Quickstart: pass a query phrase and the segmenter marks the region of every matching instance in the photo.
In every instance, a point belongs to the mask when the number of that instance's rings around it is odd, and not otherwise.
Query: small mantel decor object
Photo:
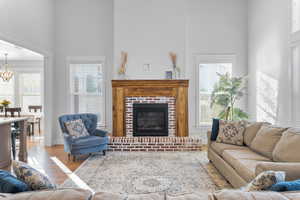
[[[177,54],[172,52],[169,53],[172,64],[173,70],[173,78],[175,79],[179,79],[180,77],[180,69],[177,65]]]
[[[10,70],[11,66],[12,65],[8,64],[7,58],[8,54],[7,53],[3,54],[5,55],[5,63],[1,66],[3,67],[3,71],[1,72],[0,73],[0,77],[4,80],[2,81],[9,82],[13,76],[13,72]]]
[[[128,57],[128,53],[123,51],[121,53],[121,63],[120,67],[118,71],[118,74],[121,79],[126,79],[126,69]]]
[[[165,79],[171,80],[173,76],[173,71],[167,70],[169,71],[165,71]]]
[[[246,77],[231,77],[230,73],[223,74],[217,73],[219,77],[219,81],[214,85],[214,88],[211,95],[211,108],[215,108],[220,111],[218,115],[219,118],[225,120],[243,120],[248,119],[248,114],[241,109],[235,106],[236,102],[238,101],[245,95],[246,91]]]

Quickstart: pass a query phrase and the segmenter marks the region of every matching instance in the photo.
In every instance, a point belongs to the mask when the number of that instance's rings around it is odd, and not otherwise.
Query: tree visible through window
[[[92,113],[97,114],[98,118],[98,122],[100,126],[104,126],[105,124],[104,118],[105,114],[104,101],[105,100],[104,95],[104,81],[103,66],[100,62],[99,64],[70,64],[71,74],[71,86],[72,104],[72,108],[75,113]]]
[[[227,73],[231,74],[232,72],[232,63],[201,63],[203,64],[199,64],[199,114],[200,125],[203,124],[207,124],[211,123],[213,117],[219,116],[218,115],[222,109],[216,106],[215,105],[212,109],[210,106],[211,102],[211,94],[213,90],[214,86],[218,81],[220,77],[216,74],[218,73],[223,74]]]

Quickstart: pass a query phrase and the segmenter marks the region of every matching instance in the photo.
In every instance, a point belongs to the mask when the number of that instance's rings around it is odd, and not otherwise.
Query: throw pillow
[[[218,135],[219,129],[219,119],[215,119],[215,117],[213,120],[211,137],[211,141],[216,141]]]
[[[83,119],[76,119],[78,120],[73,120],[66,122],[65,121],[65,125],[70,135],[74,138],[79,138],[87,136],[89,136],[89,134],[82,120]]]
[[[274,161],[285,162],[300,162],[300,153],[299,155],[300,149],[300,129],[292,128],[290,128],[282,134],[282,136],[279,141],[276,145],[274,149],[272,154],[273,158]]]
[[[278,192],[293,191],[299,191],[300,189],[300,180],[296,180],[294,181],[286,181],[277,183],[273,185],[269,188],[269,190]]]
[[[281,171],[265,171],[260,174],[254,179],[246,186],[243,188],[241,189],[246,192],[257,191],[266,190],[270,188],[273,185],[277,183],[281,182],[285,180],[285,172]]]
[[[29,190],[29,188],[25,183],[20,180],[19,180],[10,173],[6,171],[2,170],[0,170],[0,193],[15,193],[24,192]]]
[[[31,167],[25,163],[18,161],[13,161],[13,170],[17,177],[29,186],[31,190],[36,190],[51,189],[55,189],[56,187],[48,178],[48,177],[37,170]]]
[[[254,151],[263,155],[271,159],[273,159],[272,155],[273,149],[274,151],[275,146],[280,139],[282,135],[282,134],[287,128],[278,127],[269,125],[263,125],[260,129],[255,137],[251,143],[250,148]]]
[[[263,125],[270,125],[269,123],[265,122],[248,122],[246,125],[245,131],[244,134],[244,143],[248,146],[252,145],[251,144],[251,143],[262,126]]]
[[[245,121],[228,121],[220,120],[219,123],[219,131],[218,136],[216,142],[220,143],[224,143],[229,144],[238,145],[242,146],[243,144],[243,138],[245,127]]]

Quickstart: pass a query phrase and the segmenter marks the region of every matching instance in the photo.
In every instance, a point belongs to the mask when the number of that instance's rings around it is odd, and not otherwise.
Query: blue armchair
[[[59,117],[59,122],[64,138],[64,148],[65,152],[67,152],[70,159],[70,155],[71,155],[75,156],[73,158],[75,162],[76,156],[76,155],[89,154],[91,153],[103,151],[103,155],[105,155],[108,145],[109,140],[108,137],[108,133],[105,131],[97,129],[97,115],[93,114],[87,114],[80,114],[64,115]],[[67,128],[65,126],[65,122],[73,120],[77,120],[75,119],[82,119],[83,122],[86,128],[90,135],[91,136],[80,137],[82,138],[76,138],[76,139],[69,135]]]

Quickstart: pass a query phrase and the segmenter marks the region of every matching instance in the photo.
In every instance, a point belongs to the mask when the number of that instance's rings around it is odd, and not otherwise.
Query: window
[[[293,90],[292,92],[293,96],[292,100],[293,110],[293,117],[295,121],[296,124],[294,125],[299,126],[300,124],[300,114],[299,109],[300,109],[299,105],[300,97],[300,44],[298,45],[293,47],[292,50],[292,60],[293,82]]]
[[[292,17],[291,21],[292,25],[292,32],[295,32],[300,31],[300,0],[291,0],[292,2],[292,13],[291,17]]]
[[[9,106],[14,106],[14,87],[15,83],[14,85],[15,80],[13,75],[13,77],[9,82],[3,81],[0,77],[0,101],[5,100],[9,100],[12,104]]]
[[[214,86],[219,80],[218,73],[223,74],[229,73],[229,75],[232,75],[232,71],[235,65],[236,60],[236,56],[227,54],[228,55],[194,55],[195,74],[196,84],[196,112],[195,110],[196,117],[195,126],[201,129],[206,130],[210,126],[212,122],[212,118],[217,117],[220,112],[222,108],[217,106],[211,107],[211,96]]]
[[[41,94],[42,86],[41,73],[20,73],[19,76],[19,80],[20,100],[20,105],[22,106],[22,110],[26,112],[29,112],[28,107],[30,105],[42,105]]]
[[[87,64],[70,64],[71,99],[72,111],[75,113],[92,113],[97,114],[99,126],[105,126],[105,101],[104,82],[103,63],[89,63]]]

